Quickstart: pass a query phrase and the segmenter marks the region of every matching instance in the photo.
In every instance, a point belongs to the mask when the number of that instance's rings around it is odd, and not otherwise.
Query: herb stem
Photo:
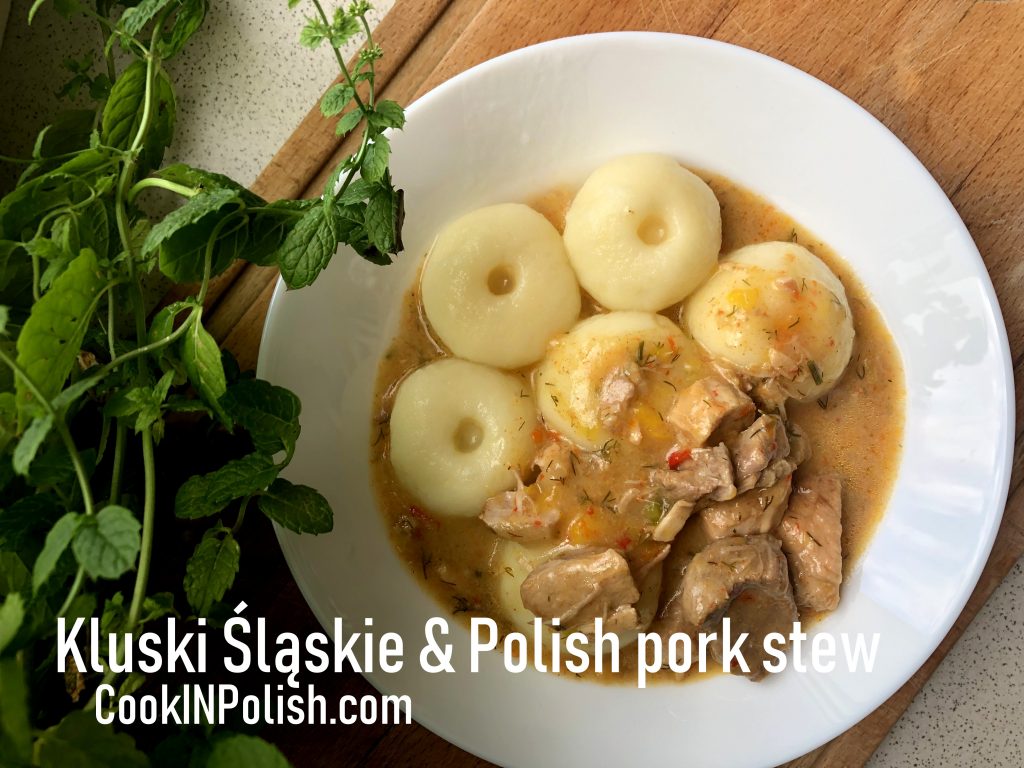
[[[139,181],[128,191],[127,200],[129,204],[133,203],[138,194],[147,188],[161,188],[187,198],[191,198],[198,194],[199,190],[164,179],[156,177],[147,177]]]
[[[116,195],[115,214],[119,234],[127,254],[127,265],[130,281],[134,289],[133,300],[137,340],[141,341],[146,334],[144,298],[141,286],[136,276],[135,264],[136,254],[132,246],[128,216],[126,207],[138,162],[139,152],[150,127],[153,112],[154,90],[155,78],[159,68],[159,58],[156,53],[157,46],[167,12],[154,24],[151,39],[150,49],[146,51],[146,74],[143,109],[138,129],[129,148],[128,156],[122,167]]]
[[[368,114],[368,110],[366,106],[359,95],[357,87],[344,61],[344,59],[339,48],[331,44],[331,46],[340,69],[347,83],[353,90],[354,100],[364,116]],[[312,0],[313,5],[315,6],[324,24],[330,27],[331,23],[322,6],[319,0]]]
[[[242,499],[237,517],[235,522],[231,529],[231,534],[237,534],[242,526],[247,508],[247,507],[253,496],[249,495]]]
[[[32,287],[33,301],[38,302],[41,294],[40,285],[40,260],[37,252],[33,249],[31,254],[32,268]]]
[[[123,468],[124,456],[124,448],[126,437],[126,425],[118,418],[116,422],[115,433],[114,452],[112,462],[111,480],[109,496],[109,500],[111,504],[119,504],[120,492],[121,476]]]
[[[128,615],[126,631],[130,633],[136,627],[146,593],[152,551],[156,489],[156,479],[152,432],[148,427],[141,432],[144,473],[144,496],[141,546],[133,596]]]
[[[365,15],[360,13],[359,18],[366,37],[365,47],[370,50],[373,46],[373,41],[371,29]],[[371,76],[369,79],[369,91],[368,102],[372,109],[375,102],[375,78]],[[372,74],[375,69],[371,59],[369,66]]]
[[[67,595],[64,601],[56,614],[57,618],[65,616],[76,598],[81,588],[84,578],[84,568],[80,565],[76,572],[75,578]]]

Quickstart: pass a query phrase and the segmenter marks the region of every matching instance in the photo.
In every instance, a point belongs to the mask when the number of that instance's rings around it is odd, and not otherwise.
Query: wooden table
[[[771,55],[811,73],[856,100],[886,124],[923,161],[956,206],[977,243],[992,276],[1009,332],[1020,414],[1024,355],[1024,301],[1017,292],[1024,283],[1024,48],[1024,3],[941,0],[843,2],[839,0],[558,0],[400,0],[375,35],[386,53],[377,82],[386,97],[405,103],[468,67],[513,49],[560,36],[611,30],[651,30],[684,33],[727,41]],[[1021,488],[1020,416],[1008,507],[989,562],[965,610],[934,654],[905,686],[867,718],[825,746],[789,764],[793,768],[855,766],[865,762],[1024,550],[1024,492]],[[343,728],[281,728],[268,734],[298,766],[375,764],[464,766],[483,763],[418,726],[350,726]],[[255,366],[263,320],[276,275],[271,270],[238,264],[219,280],[210,297],[210,328],[245,366]],[[333,163],[349,152],[314,108],[258,179],[253,189],[269,199],[318,195]],[[318,627],[296,588],[267,528],[255,544],[248,544],[245,593],[254,595],[273,626],[301,633]],[[365,693],[373,690],[356,674],[317,680],[324,694]]]

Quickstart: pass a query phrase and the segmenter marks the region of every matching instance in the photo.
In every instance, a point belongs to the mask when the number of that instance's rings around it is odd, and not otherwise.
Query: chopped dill
[[[810,374],[816,385],[821,385],[823,381],[823,376],[821,371],[817,364],[814,360],[809,360],[807,364]]]

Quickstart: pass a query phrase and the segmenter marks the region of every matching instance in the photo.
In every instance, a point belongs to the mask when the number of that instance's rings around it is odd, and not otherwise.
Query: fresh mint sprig
[[[302,406],[294,393],[242,373],[218,345],[203,319],[211,281],[237,259],[279,268],[289,288],[309,285],[343,244],[374,263],[387,264],[401,248],[402,194],[390,180],[388,129],[401,129],[405,114],[396,102],[376,99],[375,64],[383,54],[372,38],[365,1],[328,13],[317,0],[299,41],[312,48],[329,45],[338,63],[342,79],[326,93],[319,107],[341,136],[360,131],[357,149],[336,168],[323,194],[312,200],[268,202],[223,175],[179,164],[163,166],[164,153],[173,139],[177,114],[174,87],[164,66],[202,25],[207,0],[141,0],[131,3],[54,0],[53,8],[62,15],[83,14],[96,23],[104,39],[100,54],[67,63],[72,76],[60,89],[92,99],[90,107],[65,112],[39,134],[14,190],[0,201],[0,758],[14,765],[146,765],[149,761],[128,736],[99,725],[89,710],[97,683],[116,684],[123,695],[145,685],[145,675],[72,673],[64,679],[67,693],[51,698],[31,691],[52,689],[56,617],[97,616],[103,633],[128,633],[168,615],[215,616],[239,571],[249,509],[296,533],[330,532],[334,520],[329,504],[316,490],[279,477],[295,454]],[[201,739],[185,734],[153,752],[160,764],[184,765],[194,758],[218,768],[246,753],[254,765],[282,763],[275,748],[249,735],[203,733]],[[169,467],[181,471],[160,446],[198,431],[243,446],[211,464],[183,456],[188,469],[181,482],[168,483]],[[192,553],[178,565],[180,589],[151,594],[158,516],[166,540],[192,539]],[[160,307],[148,286],[156,278],[195,286],[190,297]],[[148,194],[170,195],[179,205],[156,221],[139,206]],[[350,68],[340,49],[360,36],[366,42]],[[30,21],[47,2],[35,0]],[[115,662],[105,642],[98,652]]]

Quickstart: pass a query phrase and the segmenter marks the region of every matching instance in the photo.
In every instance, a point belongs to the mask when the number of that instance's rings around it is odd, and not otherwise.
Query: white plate
[[[502,56],[454,78],[410,106],[405,131],[393,137],[393,178],[407,191],[406,251],[396,265],[379,269],[343,251],[312,288],[287,294],[279,283],[268,313],[258,374],[295,390],[303,401],[303,433],[287,477],[319,487],[335,509],[335,532],[321,538],[277,532],[293,574],[313,611],[326,627],[336,615],[404,634],[408,658],[402,673],[368,675],[379,691],[412,695],[414,718],[443,737],[482,757],[507,765],[602,765],[654,761],[706,766],[770,766],[802,754],[850,727],[891,695],[927,658],[961,611],[987,558],[1005,504],[1011,452],[1012,382],[1006,335],[991,283],[974,244],[950,202],[914,156],[871,115],[825,84],[776,60],[723,43],[666,34],[614,33],[558,40]],[[372,389],[378,358],[396,331],[399,302],[435,232],[450,219],[477,206],[522,198],[558,182],[578,182],[600,162],[637,150],[661,152],[736,180],[762,194],[822,238],[851,263],[882,311],[904,359],[908,391],[904,456],[889,508],[870,546],[844,589],[842,605],[816,631],[881,633],[878,660],[873,673],[783,674],[756,685],[727,675],[693,684],[635,688],[584,683],[536,673],[508,674],[492,653],[478,674],[467,673],[468,631],[454,631],[456,674],[427,675],[416,663],[426,618],[442,612],[395,556],[375,506],[368,473]]]

